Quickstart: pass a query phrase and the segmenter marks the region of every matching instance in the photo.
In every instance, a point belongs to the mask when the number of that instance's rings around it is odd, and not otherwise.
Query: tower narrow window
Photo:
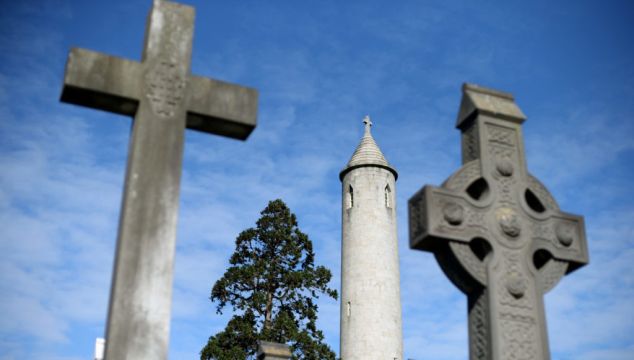
[[[388,184],[385,188],[384,190],[385,204],[386,207],[390,208],[392,207],[391,200],[391,190]]]
[[[349,317],[351,316],[351,303],[349,300],[347,303],[347,308],[346,312],[348,318]]]
[[[351,185],[349,185],[347,197],[347,207],[348,209],[353,207],[354,205],[354,194],[353,189]]]

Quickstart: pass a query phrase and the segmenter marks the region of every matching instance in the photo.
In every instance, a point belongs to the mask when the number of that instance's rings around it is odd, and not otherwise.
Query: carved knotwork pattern
[[[486,360],[490,359],[489,354],[489,347],[488,349],[489,337],[488,330],[490,327],[488,322],[486,289],[479,296],[470,311],[469,322],[471,339],[470,344],[472,348],[471,351],[472,356],[471,359],[480,360]]]
[[[502,347],[504,356],[501,359],[534,359],[536,354],[537,338],[536,339],[537,327],[536,320],[534,317],[534,292],[531,285],[532,283],[525,274],[521,265],[522,255],[520,251],[505,250],[502,254],[503,262],[500,271],[503,274],[497,283],[497,301],[499,302],[500,326],[503,337]],[[520,298],[513,296],[506,285],[510,279],[518,277],[524,281],[527,289]]]
[[[517,314],[505,312],[500,313],[500,319],[503,320],[511,321],[516,322],[522,322],[531,324],[535,323],[535,321],[533,317],[529,315]]]
[[[506,284],[512,276],[517,276],[521,279],[526,282],[526,286],[529,287],[527,278],[520,265],[521,257],[521,253],[517,251],[506,250],[502,252],[503,254],[503,267],[501,270],[502,276],[498,284],[498,297],[500,304],[510,307],[508,310],[510,314],[517,315],[523,315],[524,311],[520,312],[512,308],[523,308],[529,310],[533,308],[533,298],[532,291],[526,291],[522,297],[517,298],[512,295],[507,288]]]
[[[437,221],[436,229],[437,231],[447,233],[455,233],[456,231],[460,231],[464,233],[468,229],[470,234],[486,235],[488,232],[485,220],[485,214],[472,208],[467,207],[463,207],[463,215],[466,220],[461,225],[453,225],[448,222],[447,219],[441,216],[441,221]],[[450,203],[444,199],[438,197],[434,202],[434,208],[442,209]]]
[[[152,111],[161,118],[170,118],[174,116],[183,99],[188,75],[186,66],[182,64],[185,51],[182,47],[187,43],[191,43],[191,36],[178,29],[174,29],[174,24],[178,24],[178,17],[174,12],[166,11],[154,16],[163,16],[163,27],[158,34],[150,35],[156,37],[154,41],[150,41],[151,45],[158,47],[155,60],[149,62],[148,68],[145,74],[145,93]],[[148,50],[153,53],[153,48]]]
[[[490,159],[493,160],[500,160],[505,159],[515,164],[514,158],[515,148],[511,148],[493,143],[491,143],[489,147]]]
[[[548,224],[537,222],[531,222],[531,229],[533,237],[536,238],[546,240],[551,242],[556,245],[554,229]]]
[[[554,248],[559,249],[570,249],[570,246],[566,246],[561,243],[558,239],[556,233],[556,225],[553,224],[553,222],[531,222],[530,226],[531,226],[532,237],[533,239],[546,241],[551,244]]]
[[[488,138],[491,143],[496,143],[505,145],[511,147],[515,147],[516,143],[515,138],[515,130],[502,127],[490,124],[487,124],[486,129],[487,127]]]
[[[462,133],[462,157],[464,163],[477,159],[479,150],[478,145],[478,127],[473,125],[468,128]]]
[[[496,177],[499,185],[499,202],[504,204],[511,205],[516,202],[513,197],[513,189],[516,182],[516,178],[502,177]]]
[[[496,165],[496,171],[499,164],[511,164],[511,170],[512,168],[512,164],[516,163],[516,142],[515,138],[516,134],[515,130],[505,128],[489,124],[487,126],[489,162]],[[510,203],[513,201],[511,195],[511,185],[515,183],[515,178],[497,178],[500,182],[500,195],[503,202]]]
[[[501,320],[501,324],[502,336],[504,340],[503,353],[502,359],[507,360],[530,360],[536,358],[536,328],[534,323],[510,320]]]
[[[478,211],[466,210],[466,227],[471,229],[478,233],[483,235],[488,233],[485,220],[485,213]]]
[[[155,114],[161,117],[173,117],[183,97],[186,81],[185,77],[181,75],[177,64],[169,61],[161,61],[147,72],[145,79],[146,89],[146,95],[150,103],[150,107]]]

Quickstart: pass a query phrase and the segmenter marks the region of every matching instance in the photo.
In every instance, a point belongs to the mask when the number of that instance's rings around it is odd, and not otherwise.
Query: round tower
[[[397,239],[395,182],[398,175],[395,169],[389,165],[373,138],[370,129],[372,124],[368,116],[364,119],[365,133],[347,165],[340,173],[342,184],[342,231],[340,353],[342,360],[402,360],[402,336],[398,247]]]

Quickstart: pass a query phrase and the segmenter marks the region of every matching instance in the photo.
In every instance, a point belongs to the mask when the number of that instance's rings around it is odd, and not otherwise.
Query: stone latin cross
[[[82,49],[73,48],[68,56],[61,101],[134,117],[128,160],[110,299],[107,327],[106,359],[125,359],[144,360],[167,359],[178,204],[185,128],[245,140],[256,125],[257,107],[257,90],[196,76],[190,74],[194,12],[192,7],[166,1],[155,0],[148,18],[143,55],[140,63]]]
[[[426,186],[409,200],[410,248],[433,252],[442,269],[455,285],[468,296],[470,359],[475,360],[545,360],[550,358],[545,318],[543,296],[565,275],[588,263],[588,256],[583,217],[562,212],[548,190],[527,171],[521,129],[525,116],[514,102],[513,95],[465,83],[457,125],[462,133],[462,167],[444,182],[441,187]]]

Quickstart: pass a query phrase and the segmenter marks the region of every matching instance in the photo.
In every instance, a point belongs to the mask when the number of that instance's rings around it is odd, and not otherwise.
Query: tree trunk
[[[271,320],[272,316],[273,296],[272,292],[268,292],[267,295],[267,301],[265,313],[265,318],[264,329],[266,329],[270,327]]]

